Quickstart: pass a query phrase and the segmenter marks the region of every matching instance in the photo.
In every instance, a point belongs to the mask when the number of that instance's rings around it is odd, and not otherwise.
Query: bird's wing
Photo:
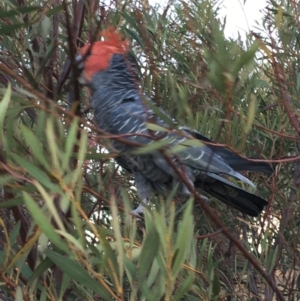
[[[200,147],[189,147],[182,151],[177,154],[177,155],[182,163],[187,165],[190,167],[199,171],[199,177],[201,174],[204,179],[207,174],[222,174],[232,176],[255,188],[257,187],[248,179],[242,175],[231,168],[224,159],[216,154],[211,149],[206,146]]]
[[[115,134],[122,135],[126,134],[125,139],[129,141],[143,145],[151,144],[155,139],[155,137],[164,137],[160,139],[169,139],[169,146],[174,146],[178,144],[185,144],[185,142],[191,138],[182,136],[174,132],[167,133],[159,130],[150,132],[146,124],[149,120],[162,126],[166,126],[162,120],[155,116],[151,110],[147,110],[145,106],[141,102],[138,95],[133,95],[130,97],[126,98],[120,105],[115,107],[111,112],[111,116],[109,116],[112,127],[109,131]],[[202,172],[203,174],[207,172],[221,174],[230,175],[254,187],[256,186],[245,177],[232,169],[225,160],[204,144],[203,145],[186,147],[176,154],[182,163],[187,165]],[[166,172],[170,174],[173,174],[172,168],[165,163],[159,166],[163,161],[162,156],[159,152],[153,152],[153,155],[157,158],[158,166]],[[129,151],[128,146],[123,146],[122,151]]]
[[[273,173],[274,171],[272,167],[268,163],[262,162],[257,162],[251,161],[241,156],[222,146],[207,144],[207,148],[208,147],[218,155],[224,159],[228,165],[237,171],[251,171],[256,172]],[[180,127],[180,129],[186,132],[191,135],[195,138],[201,141],[205,142],[214,143],[214,142],[205,136],[198,132],[187,127]]]
[[[140,100],[138,95],[134,94],[128,96],[120,105],[111,110],[109,118],[111,126],[110,132],[115,134],[122,135],[126,134],[125,139],[129,141],[143,145],[154,143],[155,137],[164,136],[160,139],[169,139],[169,146],[173,146],[180,143],[183,144],[190,138],[188,137],[181,136],[174,132],[167,133],[158,131],[149,131],[146,124],[149,120],[162,126],[166,126],[164,122],[159,118],[157,118],[151,110],[147,110]],[[245,177],[232,169],[225,160],[208,147],[204,145],[187,147],[176,154],[182,163],[187,165],[202,172],[206,172],[229,175],[234,177],[254,187],[256,186]],[[163,166],[157,166],[165,169],[163,170],[171,175],[173,173],[172,168],[167,164],[163,164]],[[161,164],[162,160],[161,155],[158,151],[153,153]],[[123,143],[121,151],[127,151],[131,150]]]
[[[130,97],[125,99],[122,103],[109,112],[110,123],[111,125],[109,131],[114,134],[123,135],[124,139],[133,142],[143,145],[153,142],[146,126],[147,118],[148,118],[147,113],[148,113],[150,119],[153,113],[151,111],[147,112],[140,103],[136,103],[134,97]]]

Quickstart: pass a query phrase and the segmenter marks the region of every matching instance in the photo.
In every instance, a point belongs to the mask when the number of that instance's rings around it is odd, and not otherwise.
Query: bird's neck
[[[104,72],[98,72],[100,73],[94,75],[93,80],[93,82],[91,87],[93,91],[93,93],[102,94],[108,94],[106,93],[116,94],[121,95],[119,94],[125,93],[129,90],[138,90],[139,88],[138,84],[135,82],[133,78],[131,78],[129,74],[119,74],[111,72],[112,73],[110,73],[106,71]]]
[[[116,54],[111,58],[110,65],[107,69],[94,74],[91,87],[94,93],[96,92],[100,94],[104,93],[104,95],[108,91],[119,95],[129,90],[139,90],[139,80],[136,67],[130,58],[126,56],[120,54]]]

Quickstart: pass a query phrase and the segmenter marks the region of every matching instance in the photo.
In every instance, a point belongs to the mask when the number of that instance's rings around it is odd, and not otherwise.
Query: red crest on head
[[[79,52],[82,57],[89,51],[91,53],[84,59],[84,69],[86,80],[90,81],[93,75],[98,72],[104,70],[109,66],[110,60],[113,54],[124,54],[128,52],[129,48],[129,41],[122,39],[121,35],[112,28],[102,31],[101,34],[105,39],[104,41],[99,41],[95,42],[91,45],[89,43],[82,47]]]

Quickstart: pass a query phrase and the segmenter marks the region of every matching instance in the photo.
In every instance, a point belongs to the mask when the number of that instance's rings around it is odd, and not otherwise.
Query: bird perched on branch
[[[267,204],[264,199],[243,189],[237,185],[224,178],[224,176],[235,178],[251,186],[256,186],[238,171],[249,171],[270,173],[274,170],[266,163],[250,161],[238,155],[223,147],[209,144],[210,140],[199,133],[186,127],[178,127],[164,111],[155,107],[147,97],[141,93],[136,63],[130,54],[129,41],[125,40],[114,30],[108,30],[101,33],[105,40],[87,44],[82,48],[77,58],[78,66],[81,70],[80,83],[89,86],[93,94],[92,99],[92,105],[97,123],[100,129],[109,133],[115,137],[111,142],[113,149],[117,151],[119,155],[117,161],[122,167],[133,174],[139,197],[143,204],[148,203],[153,192],[167,196],[173,189],[177,189],[177,197],[186,198],[191,194],[187,186],[191,185],[244,213],[251,216],[257,216]],[[134,213],[140,213],[142,206],[140,205]],[[169,125],[173,122],[174,126]]]

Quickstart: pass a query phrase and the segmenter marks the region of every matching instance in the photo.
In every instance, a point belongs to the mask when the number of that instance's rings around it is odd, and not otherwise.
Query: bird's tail
[[[212,180],[207,182],[199,181],[195,181],[195,187],[200,188],[207,193],[213,196],[224,203],[240,211],[241,212],[254,217],[259,215],[260,213],[268,203],[268,202],[260,197],[249,192],[235,185],[224,179],[220,178],[221,179],[210,179]]]
[[[234,157],[233,155],[226,157],[225,158],[225,159],[229,166],[235,170],[236,171],[244,171],[257,172],[268,173],[272,173],[275,171],[274,170],[268,163],[251,161],[242,157],[238,155],[234,154]]]

